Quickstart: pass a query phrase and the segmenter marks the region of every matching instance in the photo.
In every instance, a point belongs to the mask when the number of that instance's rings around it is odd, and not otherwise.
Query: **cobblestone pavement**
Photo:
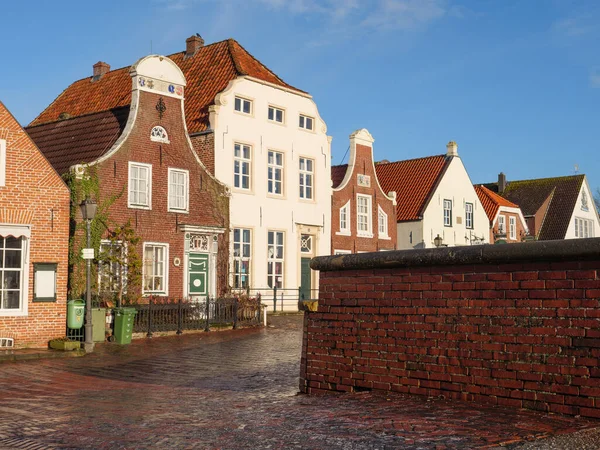
[[[310,397],[297,394],[302,316],[280,316],[271,318],[271,326],[265,329],[246,329],[137,340],[127,347],[105,344],[96,347],[96,352],[85,357],[0,364],[0,449],[73,449],[77,448],[188,449],[430,449],[515,447],[524,442],[537,440],[532,448],[569,448],[569,444],[538,440],[547,437],[558,439],[591,435],[596,443],[598,422],[559,416],[412,396],[363,393]]]

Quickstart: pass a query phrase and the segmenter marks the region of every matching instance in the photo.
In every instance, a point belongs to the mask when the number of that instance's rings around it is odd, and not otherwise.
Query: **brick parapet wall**
[[[528,243],[511,245],[401,251],[316,258],[311,267],[320,270],[320,292],[318,312],[306,313],[299,389],[309,394],[373,389],[451,398],[591,417],[600,417],[600,239]]]

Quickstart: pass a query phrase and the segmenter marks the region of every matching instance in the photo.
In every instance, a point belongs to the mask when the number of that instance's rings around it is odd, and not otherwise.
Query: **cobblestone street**
[[[294,449],[493,448],[501,445],[512,447],[527,441],[592,428],[600,424],[582,419],[417,397],[363,393],[317,397],[297,396],[302,316],[271,317],[269,328],[192,334],[136,340],[126,348],[111,344],[96,346],[96,353],[80,358],[54,359],[0,364],[0,449],[109,448],[174,449],[233,449],[248,448]],[[527,448],[544,448],[540,442]]]

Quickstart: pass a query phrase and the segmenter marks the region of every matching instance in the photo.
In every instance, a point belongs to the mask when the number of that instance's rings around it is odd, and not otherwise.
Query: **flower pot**
[[[68,351],[76,350],[80,348],[80,341],[73,341],[58,339],[54,339],[49,341],[49,345],[52,349]]]

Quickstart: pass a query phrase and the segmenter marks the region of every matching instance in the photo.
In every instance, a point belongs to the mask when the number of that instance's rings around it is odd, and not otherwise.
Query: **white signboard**
[[[87,260],[88,259],[94,259],[94,249],[92,248],[83,248],[82,251],[82,258]]]

